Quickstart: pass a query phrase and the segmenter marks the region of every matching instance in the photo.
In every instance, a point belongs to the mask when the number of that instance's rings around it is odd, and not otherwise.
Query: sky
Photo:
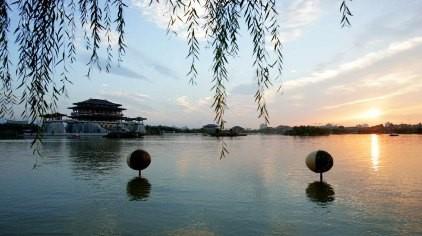
[[[277,2],[279,10],[284,59],[284,70],[281,79],[281,90],[277,93],[277,85],[266,93],[271,126],[286,125],[316,125],[328,123],[346,125],[384,123],[388,121],[395,123],[417,123],[422,121],[422,13],[422,0],[382,0],[355,0],[349,4],[354,15],[351,19],[352,27],[341,29],[340,22],[339,1],[327,0],[292,0]],[[166,34],[166,28],[168,19],[160,5],[149,6],[145,0],[128,0],[126,19],[127,52],[120,66],[113,65],[110,73],[96,72],[88,79],[85,75],[88,69],[85,65],[88,54],[79,38],[79,60],[71,69],[71,78],[74,84],[68,86],[68,97],[61,98],[58,111],[69,114],[68,108],[72,103],[91,98],[100,98],[123,104],[126,116],[142,116],[148,118],[146,124],[197,127],[213,122],[211,70],[212,55],[205,41],[201,40],[201,52],[197,85],[190,85],[186,76],[190,61],[186,59],[187,49],[183,26],[177,25],[174,30],[179,34]],[[226,86],[228,93],[228,108],[225,118],[229,127],[239,125],[250,128],[256,128],[264,121],[258,117],[253,95],[256,89],[252,59],[251,39],[248,35],[245,26],[241,24],[240,53],[236,58],[230,59],[229,72],[230,79]]]

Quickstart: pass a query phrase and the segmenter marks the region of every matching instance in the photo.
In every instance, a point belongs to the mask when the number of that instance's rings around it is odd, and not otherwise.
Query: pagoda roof
[[[108,100],[98,99],[89,99],[81,102],[73,103],[75,105],[80,105],[85,104],[90,105],[94,105],[111,106],[118,106],[116,107],[122,106],[121,104],[117,104],[109,101]]]
[[[74,103],[72,104],[76,106],[70,107],[68,108],[71,109],[72,109],[80,107],[91,107],[89,106],[95,107],[110,108],[122,110],[127,110],[123,108],[120,107],[123,105],[115,103],[114,103],[107,100],[99,99],[89,99],[81,102]]]
[[[215,124],[208,124],[202,127],[203,128],[218,128],[219,126]]]

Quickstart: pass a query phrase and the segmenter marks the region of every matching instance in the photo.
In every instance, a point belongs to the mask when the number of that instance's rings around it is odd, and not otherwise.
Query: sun
[[[372,108],[370,109],[364,113],[363,112],[362,118],[369,119],[376,119],[382,116],[382,113],[380,109],[378,108]]]

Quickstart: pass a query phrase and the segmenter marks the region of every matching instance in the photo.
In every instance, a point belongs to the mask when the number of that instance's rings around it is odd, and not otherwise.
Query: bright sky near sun
[[[351,125],[362,123],[376,124],[388,121],[414,123],[422,121],[422,0],[357,0],[349,3],[354,15],[351,28],[340,28],[339,1],[327,0],[292,0],[288,1],[277,1],[284,44],[284,69],[281,92],[277,93],[275,88],[267,93],[271,125],[323,124],[328,123]],[[90,98],[102,98],[122,104],[128,110],[124,113],[129,116],[143,116],[148,118],[148,124],[160,124],[195,127],[213,122],[211,81],[212,75],[210,70],[212,57],[206,43],[202,42],[198,86],[189,85],[186,75],[190,63],[185,58],[187,50],[182,27],[177,27],[178,35],[166,35],[167,20],[161,7],[148,7],[149,0],[128,0],[128,8],[126,12],[127,53],[121,67],[114,66],[111,73],[97,72],[89,79],[85,77],[86,71],[85,63],[88,53],[83,51],[81,42],[80,62],[73,66],[72,75],[73,85],[69,85],[68,97],[60,101],[59,112],[70,113],[66,108],[75,102]],[[263,121],[258,119],[253,97],[256,86],[252,64],[250,39],[243,26],[239,56],[230,60],[230,80],[227,84],[229,96],[226,118],[228,126],[239,125],[256,129]]]

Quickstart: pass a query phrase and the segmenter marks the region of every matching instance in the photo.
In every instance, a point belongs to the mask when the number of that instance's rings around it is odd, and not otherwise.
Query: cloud
[[[193,111],[193,106],[189,100],[187,96],[183,96],[176,98],[176,104],[185,110],[191,111],[192,109]]]
[[[119,34],[116,30],[110,29],[109,33],[104,29],[100,29],[99,32],[100,41],[102,46],[106,48],[109,44],[113,48],[117,48],[119,39]],[[81,46],[81,44],[85,43],[82,35],[84,34],[91,35],[92,33],[92,27],[91,21],[88,21],[87,23],[83,25],[83,27],[80,32],[79,30],[78,32],[77,39],[76,44],[77,42],[77,46]]]
[[[422,105],[418,104],[419,105],[409,106],[404,107],[402,106],[396,107],[389,109],[383,112],[386,114],[388,114],[401,115],[411,113],[421,114],[422,112]]]
[[[395,72],[378,76],[374,76],[374,78],[370,80],[366,80],[359,86],[361,87],[374,88],[379,88],[386,87],[386,85],[393,84],[396,86],[399,85],[407,84],[411,82],[416,78],[417,78],[417,75],[413,74],[412,73],[407,71],[402,71],[404,72]]]
[[[302,70],[295,74],[288,74],[288,80],[283,83],[283,97],[276,93],[277,87],[271,88],[264,97],[268,100],[272,124],[278,123],[331,122],[337,120],[344,120],[350,114],[366,110],[368,106],[388,109],[392,107],[411,106],[421,99],[417,92],[422,90],[418,83],[419,77],[414,76],[421,73],[420,55],[422,42],[421,31],[419,26],[422,19],[414,6],[417,1],[412,1],[409,5],[413,5],[413,11],[406,5],[406,14],[397,14],[397,7],[387,8],[381,12],[377,12],[357,23],[341,46],[327,49],[327,55],[336,54],[329,62],[306,74]],[[281,34],[284,42],[291,42],[300,38],[319,21],[322,12],[321,5],[326,6],[325,2],[318,0],[293,0],[284,2],[278,1],[281,27]],[[244,122],[249,125],[260,121],[256,119],[256,105],[253,100],[253,95],[256,90],[256,84],[252,82],[234,86],[230,92],[227,114],[228,121],[233,120]],[[187,94],[171,102],[184,111],[179,113],[190,120],[198,119],[200,109],[197,101]],[[145,9],[145,4],[142,15],[151,14],[147,18],[164,29],[167,27],[168,19],[161,10]],[[307,69],[315,62],[305,59],[303,68]],[[402,4],[395,3],[391,6],[398,6],[402,9]],[[324,26],[316,25],[314,29]],[[317,32],[316,39],[321,36]],[[210,110],[208,104],[204,108]],[[361,41],[361,46],[355,43]],[[132,2],[143,2],[138,0]],[[154,70],[158,68],[151,66]]]
[[[168,67],[161,64],[155,63],[156,62],[152,62],[148,64],[157,72],[162,75],[168,78],[179,79],[179,77],[175,71]]]
[[[112,100],[123,105],[127,109],[124,114],[131,116],[144,116],[149,114],[155,111],[155,109],[148,105],[151,101],[151,97],[149,95],[139,92],[131,92],[120,90],[122,91],[114,91],[116,90],[111,91],[103,90],[98,92],[98,97],[100,98]]]
[[[281,31],[280,36],[283,42],[287,42],[292,41],[298,38],[302,35],[305,28],[309,26],[313,23],[319,18],[320,12],[320,0],[295,0],[287,9],[281,12],[279,21],[281,26]]]
[[[358,47],[369,45],[376,45],[383,41],[391,40],[393,39],[409,37],[409,36],[422,33],[422,30],[420,26],[422,23],[422,18],[420,14],[420,10],[422,6],[422,1],[407,1],[406,4],[401,4],[397,2],[389,3],[386,1],[386,5],[400,4],[400,9],[394,8],[390,9],[386,8],[383,14],[376,17],[366,24],[363,31],[357,36],[353,46]],[[396,14],[399,12],[406,12],[406,14]],[[382,35],[382,38],[379,36]]]
[[[280,13],[281,11],[279,20],[281,28],[280,37],[281,35],[282,42],[292,41],[298,38],[303,34],[303,30],[314,22],[319,18],[320,8],[320,0],[295,0],[285,9],[278,9]],[[132,6],[138,10],[142,15],[162,29],[167,30],[171,14],[169,6],[166,1],[156,2],[150,4],[151,0],[132,0]],[[187,18],[182,12],[175,12],[180,16],[170,29],[178,36],[183,39],[186,39],[187,33],[186,34],[187,26],[186,22]],[[201,3],[195,2],[195,9],[199,17],[199,24],[203,25],[205,22],[206,9],[203,7],[204,3],[202,0]],[[204,40],[206,34],[204,29],[201,27],[195,30],[196,35],[199,40]]]
[[[348,94],[352,93],[356,91],[355,88],[353,88],[349,86],[341,84],[342,85],[334,85],[329,87],[325,90],[325,94],[329,95],[342,94]]]
[[[99,95],[102,97],[107,97],[112,98],[123,99],[138,103],[144,103],[150,100],[150,96],[142,93],[136,93],[124,91],[107,91],[103,90],[99,92]]]
[[[312,84],[323,82],[327,80],[334,79],[340,75],[344,73],[359,69],[360,70],[370,66],[385,59],[414,48],[418,46],[422,45],[422,37],[414,37],[407,40],[390,44],[387,48],[377,51],[369,53],[363,56],[349,62],[339,65],[334,69],[328,69],[314,72],[310,76],[304,77],[298,79],[286,81],[284,85],[285,90],[303,87]]]
[[[124,63],[119,64],[121,65],[116,65],[118,64],[112,62],[110,66],[110,70],[108,73],[111,74],[123,77],[141,80],[147,81],[151,80],[143,74],[139,73],[139,72],[128,67],[123,65]],[[86,65],[90,59],[90,55],[86,51],[84,52],[79,54],[79,58],[82,64]],[[101,66],[102,64],[102,70],[98,72],[102,72],[107,73],[104,67],[107,60],[106,58],[101,57],[99,58],[100,64]]]
[[[241,84],[234,87],[233,88],[231,91],[231,94],[236,95],[252,95],[256,92],[257,88],[257,85],[255,83],[252,83],[248,84]]]
[[[366,103],[379,100],[383,100],[389,98],[391,98],[410,93],[419,91],[422,87],[422,83],[416,83],[418,84],[413,84],[411,85],[391,93],[379,96],[372,97],[366,98],[362,98],[334,105],[326,106],[322,108],[328,110],[332,109],[335,109],[343,107],[348,106],[359,104]]]
[[[136,49],[131,47],[127,49],[128,54],[134,52],[137,59],[142,59],[145,65],[149,67],[158,73],[168,78],[180,79],[175,71],[163,64],[158,62],[147,56],[143,53]],[[121,65],[111,64],[110,74],[114,74],[120,76],[143,80],[147,81],[151,81],[147,76],[127,67]],[[118,45],[119,35],[117,31],[113,30],[110,31],[109,35],[106,34],[106,31],[102,30],[101,29],[100,34],[101,44],[104,49],[108,46],[108,36],[110,37],[110,45],[115,49]],[[83,50],[80,57],[85,64],[89,61],[90,57],[90,51]],[[78,47],[85,48],[82,46],[84,40],[81,34],[79,34],[76,41]],[[82,32],[85,31],[90,35],[90,24],[89,22],[83,27]],[[134,4],[143,4],[142,6],[146,7],[148,1],[141,1],[133,0]],[[107,58],[101,57],[100,61],[104,68],[104,66]],[[160,3],[161,5],[164,3]]]
[[[168,4],[168,3],[164,2],[166,1],[156,2],[148,0],[132,0],[131,2],[134,7],[139,10],[140,13],[152,22],[159,26],[159,27],[163,29],[167,29],[167,25],[168,25],[171,14]]]
[[[143,80],[151,82],[152,81],[142,74],[141,74],[136,71],[124,66],[120,65],[119,66],[115,65],[111,65],[111,67],[109,73],[112,74],[125,77],[136,79]]]
[[[272,124],[311,124],[317,122],[345,122],[352,125],[356,120],[350,120],[351,114],[373,107],[378,107],[383,110],[391,106],[404,107],[415,105],[420,98],[419,93],[422,89],[422,77],[418,76],[422,73],[420,54],[422,50],[422,37],[412,37],[392,43],[379,50],[367,52],[360,56],[344,63],[334,64],[330,67],[317,70],[293,80],[285,81],[282,88],[282,95],[276,92],[278,88],[274,87],[267,92],[265,97],[268,105]],[[253,83],[239,85],[233,88],[231,100],[229,104],[231,108],[228,112],[230,120],[249,119],[248,114],[255,114],[256,106],[250,96],[257,86]],[[415,115],[401,115],[411,122],[419,118]],[[393,118],[393,114],[387,113],[382,118],[401,120],[398,118]],[[252,119],[247,123],[255,123],[260,122]]]
[[[185,96],[179,96],[181,97],[177,97],[175,101],[177,106],[178,106],[184,110],[185,112],[189,112],[208,111],[211,105],[211,97],[205,97],[201,98],[196,101],[192,101],[189,97]]]
[[[142,62],[145,66],[150,68],[154,71],[161,75],[165,78],[170,78],[178,80],[180,78],[177,72],[171,68],[166,65],[155,60],[136,48],[132,48],[128,51],[133,54],[133,55],[138,61]]]
[[[158,2],[147,0],[131,0],[132,4],[142,15],[162,29],[167,30],[169,25],[169,21],[172,15],[171,7],[167,1],[162,1]],[[176,20],[171,26],[171,31],[173,31],[179,38],[186,39],[187,33],[187,23],[183,23],[187,21],[187,16],[180,10],[176,10],[175,14],[177,15]],[[195,7],[196,12],[199,17],[198,23],[202,26],[205,21],[205,8],[201,5],[205,4],[203,2],[200,4],[195,1],[193,6]],[[201,40],[205,38],[205,30],[200,27],[195,29],[195,33],[197,38]]]

